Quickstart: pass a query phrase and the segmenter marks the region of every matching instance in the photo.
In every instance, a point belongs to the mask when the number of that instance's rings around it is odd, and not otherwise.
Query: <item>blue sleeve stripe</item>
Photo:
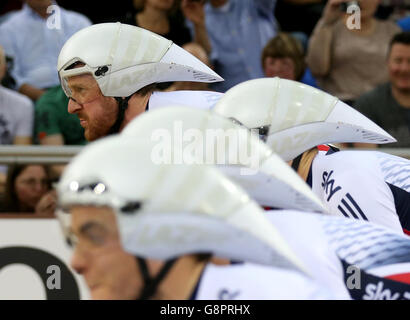
[[[346,199],[342,199],[342,202],[352,215],[355,219],[359,219],[358,217],[353,210],[345,200]]]
[[[350,217],[343,209],[339,204],[338,207],[339,210],[345,217],[350,218]]]
[[[364,220],[368,221],[367,217],[365,215],[359,206],[355,201],[351,195],[349,194],[351,193],[347,193],[346,195],[347,197],[359,213],[361,215]]]

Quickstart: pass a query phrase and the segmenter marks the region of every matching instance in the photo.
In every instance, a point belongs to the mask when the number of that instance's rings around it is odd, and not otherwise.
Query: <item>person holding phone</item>
[[[329,93],[350,104],[359,96],[387,80],[387,71],[385,64],[389,42],[393,35],[401,29],[392,21],[381,21],[374,16],[379,4],[380,0],[360,0],[356,6],[345,0],[329,0],[326,5],[321,18],[316,25],[309,42],[307,56],[307,63],[321,88]]]

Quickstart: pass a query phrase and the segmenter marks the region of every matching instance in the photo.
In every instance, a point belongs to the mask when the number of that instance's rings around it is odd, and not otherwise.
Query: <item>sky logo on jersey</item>
[[[366,293],[363,297],[364,300],[391,300],[406,299],[410,299],[410,291],[408,292],[404,292],[402,298],[399,292],[393,292],[392,290],[388,289],[384,289],[384,285],[382,281],[378,281],[377,285],[373,283],[368,284],[365,289]]]
[[[328,203],[335,193],[342,189],[340,186],[338,186],[334,187],[335,181],[334,179],[331,179],[332,173],[333,175],[333,170],[328,173],[329,172],[325,171],[323,172],[322,177],[323,181],[321,185],[325,191],[326,195],[328,195],[327,201]]]

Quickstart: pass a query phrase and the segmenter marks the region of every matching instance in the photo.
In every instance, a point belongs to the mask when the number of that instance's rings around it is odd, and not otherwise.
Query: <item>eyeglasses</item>
[[[84,97],[81,97],[81,94],[79,95],[80,97],[76,99],[71,96],[68,98],[77,104],[82,106],[85,104],[90,103],[98,99],[100,96],[99,92],[96,91],[95,93],[89,94]]]
[[[100,222],[91,220],[82,224],[79,228],[79,236],[71,229],[71,214],[68,208],[57,207],[56,212],[56,216],[58,220],[67,244],[67,245],[73,249],[80,246],[84,249],[88,250],[92,250],[105,245],[113,235],[110,233],[109,229]]]

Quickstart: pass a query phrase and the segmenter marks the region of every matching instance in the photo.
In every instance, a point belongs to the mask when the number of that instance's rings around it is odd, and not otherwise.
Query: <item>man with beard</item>
[[[105,23],[91,26],[76,33],[66,42],[60,53],[58,60],[58,70],[62,87],[69,99],[68,112],[77,115],[85,132],[85,137],[89,142],[107,135],[121,131],[132,119],[147,110],[175,104],[194,105],[200,108],[211,108],[222,94],[208,91],[199,91],[154,92],[156,83],[174,81],[216,82],[224,80],[204,64],[187,52],[167,39],[141,28],[119,23]]]
[[[389,74],[389,82],[383,84],[358,98],[354,105],[356,109],[364,114],[396,138],[399,141],[390,147],[400,147],[405,148],[410,147],[410,32],[402,32],[394,36],[391,40],[387,63]]]

